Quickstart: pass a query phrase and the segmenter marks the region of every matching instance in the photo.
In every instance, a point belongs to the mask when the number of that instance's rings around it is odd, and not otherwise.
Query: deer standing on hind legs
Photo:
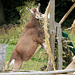
[[[37,8],[32,9],[32,10],[27,7],[26,9],[31,13],[31,16],[29,21],[27,25],[25,26],[24,31],[17,44],[14,50],[13,51],[9,61],[7,65],[7,70],[13,61],[14,61],[14,63],[12,69],[17,70],[19,70],[22,66],[23,61],[26,61],[30,59],[36,50],[36,49],[39,43],[40,44],[42,45],[43,42],[44,44],[43,35],[42,29],[40,25],[39,19],[41,19],[41,16],[39,11],[40,5],[39,3],[37,7]]]

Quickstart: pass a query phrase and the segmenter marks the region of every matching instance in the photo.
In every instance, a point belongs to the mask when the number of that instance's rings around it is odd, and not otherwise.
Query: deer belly
[[[33,44],[35,43],[32,44],[28,46],[27,47],[23,52],[22,55],[24,61],[26,61],[30,59],[36,50],[38,45],[37,43]]]
[[[33,41],[31,38],[32,37],[27,37],[29,38],[25,38],[25,41],[22,37],[22,40],[21,38],[17,45],[15,51],[16,49],[22,59],[26,61],[26,60],[30,59],[36,50],[36,49],[38,45],[38,43]]]

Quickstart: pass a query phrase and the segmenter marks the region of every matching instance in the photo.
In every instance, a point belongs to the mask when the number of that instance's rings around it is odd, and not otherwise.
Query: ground
[[[47,58],[48,60],[47,56],[46,51],[41,48],[35,56],[28,61],[25,61],[23,64],[22,68],[20,69],[25,70],[41,70],[41,67],[45,66],[46,64],[47,66]],[[7,65],[7,61],[8,62],[12,52],[15,47],[15,45],[8,45],[7,52],[6,63]],[[11,69],[11,68],[10,67],[10,69]]]
[[[20,69],[25,70],[38,70],[36,71],[41,70],[41,66],[42,67],[48,64],[47,60],[48,62],[48,57],[46,56],[48,56],[45,50],[41,48],[35,56],[28,61],[24,62],[22,68]],[[7,65],[7,61],[8,62],[12,52],[15,47],[15,45],[8,45],[7,52],[6,63]],[[75,34],[72,36],[70,36],[70,31],[64,31],[69,34],[71,41],[73,41],[74,46],[75,48]],[[9,69],[11,69],[10,67]]]

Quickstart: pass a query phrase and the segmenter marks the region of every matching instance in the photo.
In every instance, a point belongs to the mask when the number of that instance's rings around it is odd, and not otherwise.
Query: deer
[[[9,68],[12,63],[13,65],[12,69],[14,70],[18,70],[21,69],[23,62],[23,61],[27,61],[32,57],[36,50],[39,43],[43,48],[42,42],[43,44],[44,42],[43,36],[44,36],[40,23],[41,15],[39,11],[40,5],[39,3],[37,7],[38,8],[33,8],[32,10],[27,7],[26,6],[27,12],[28,10],[31,14],[29,21],[26,25],[22,34],[19,40],[18,41],[18,42],[15,47],[11,55],[9,62],[7,64],[7,70]]]

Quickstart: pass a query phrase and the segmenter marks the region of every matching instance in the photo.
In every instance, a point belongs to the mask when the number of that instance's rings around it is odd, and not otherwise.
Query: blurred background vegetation
[[[0,12],[0,14],[1,16],[4,12],[4,16],[2,17],[4,17],[6,22],[3,22],[7,24],[11,23],[16,24],[14,23],[19,23],[18,20],[20,20],[21,16],[21,15],[19,14],[24,12],[21,10],[25,10],[23,8],[27,6],[29,6],[31,7],[29,8],[33,7],[38,3],[41,3],[41,5],[40,9],[43,14],[45,12],[45,8],[47,7],[49,0],[0,0],[0,4],[2,4],[0,6],[2,7],[3,13]],[[60,20],[67,11],[71,6],[71,5],[74,3],[70,1],[72,0],[55,0],[56,2],[56,12],[55,10],[56,21],[59,22]],[[74,18],[74,10],[67,19],[67,20],[71,22]],[[67,21],[67,26],[70,26],[71,23],[68,23]],[[31,3],[31,2],[36,2],[34,3],[35,5],[33,6]],[[63,24],[64,26],[66,25],[64,24]],[[0,24],[1,26],[1,21]],[[27,3],[28,1],[28,5]],[[30,2],[30,5],[29,4]]]
[[[40,11],[43,13],[45,12],[45,8],[47,7],[49,0],[43,0],[45,1],[41,0],[0,0],[0,8],[1,6],[0,11],[1,11],[0,14],[0,42],[3,43],[16,44],[18,39],[21,35],[23,31],[24,27],[28,21],[30,16],[30,14],[27,10],[26,12],[26,7],[32,8],[37,7],[35,6],[39,3],[41,3]],[[54,0],[56,1],[55,12],[55,19],[58,23],[60,21],[63,16],[68,10],[72,5],[74,3],[70,0]],[[75,14],[74,13],[74,9],[72,12],[65,21],[62,25],[62,27],[63,29],[71,26],[72,23],[74,19]]]
[[[26,7],[29,7],[31,9],[36,7],[38,3],[41,3],[40,11],[43,13],[45,12],[45,8],[47,7],[49,0],[0,0],[0,43],[8,43],[9,45],[7,51],[7,56],[6,63],[7,63],[10,57],[12,52],[15,47],[15,46],[23,31],[25,26],[27,23],[30,17],[30,14],[27,10],[26,12]],[[24,62],[24,66],[21,68],[23,69],[25,68],[27,70],[41,70],[41,67],[44,67],[45,65],[47,66],[48,55],[47,55],[45,51],[42,50],[44,49],[40,49],[40,50],[32,59],[25,63]],[[55,4],[56,4],[55,9],[55,18],[56,22],[59,22],[61,19],[69,9],[72,5],[74,3],[70,0],[54,0],[56,1]],[[62,25],[63,30],[64,29],[71,26],[71,24],[72,24],[75,17],[74,18],[75,14],[75,9],[74,9]],[[70,62],[64,62],[66,61],[70,58],[67,58],[67,56],[64,56],[68,54],[69,56],[70,52],[66,49],[63,53],[64,59],[65,60],[63,63],[64,66],[62,67],[65,68]],[[56,50],[55,61],[57,61],[57,48]],[[70,39],[73,41],[74,41],[75,35],[72,35],[74,36]],[[71,33],[66,31],[66,33],[70,34]],[[34,67],[32,67],[33,65]],[[75,46],[75,43],[74,44]],[[35,63],[35,66],[34,65]]]

